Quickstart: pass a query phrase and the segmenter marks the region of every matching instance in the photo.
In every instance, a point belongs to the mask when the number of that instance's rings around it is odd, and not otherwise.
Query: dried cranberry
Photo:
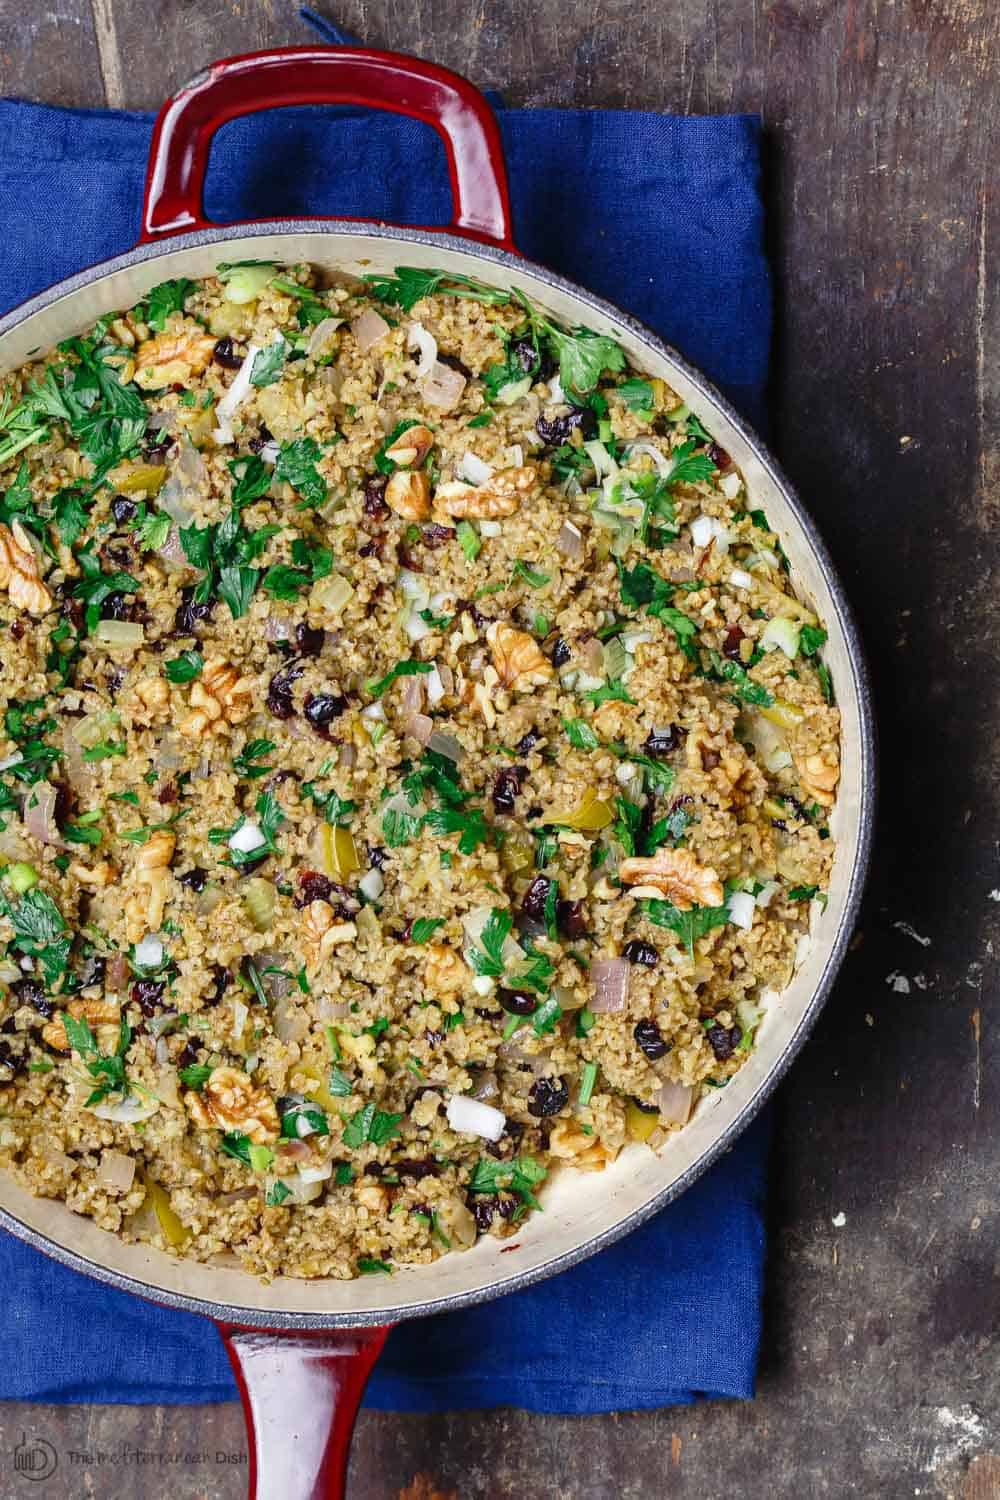
[[[136,514],[137,508],[135,503],[123,495],[114,495],[111,504],[111,509],[115,522],[121,525],[133,520]]]
[[[6,1082],[25,1071],[25,1058],[23,1052],[17,1054],[8,1042],[0,1040],[0,1077]]]
[[[62,827],[70,816],[75,812],[77,805],[77,798],[75,793],[66,782],[55,782],[56,797],[53,807],[53,816],[58,826]]]
[[[439,1164],[430,1160],[403,1159],[392,1164],[398,1175],[410,1177],[417,1181],[427,1177],[434,1177],[440,1175],[441,1168]]]
[[[663,1038],[656,1022],[649,1018],[638,1021],[634,1029],[634,1036],[642,1052],[651,1060],[656,1060],[665,1055],[670,1050],[670,1046]]]
[[[303,623],[296,625],[295,637],[298,653],[303,657],[314,657],[319,655],[322,650],[325,640],[325,631],[320,627],[311,627]]]
[[[528,774],[527,766],[513,766],[502,769],[495,778],[492,797],[494,807],[497,813],[512,813],[515,808],[516,798]]]
[[[529,993],[505,989],[499,989],[497,998],[504,1010],[511,1014],[519,1016],[530,1016],[537,1010],[538,1002],[535,996]]]
[[[645,753],[653,757],[660,757],[675,752],[681,745],[686,732],[677,725],[671,725],[664,728],[654,728],[649,734],[643,748]]]
[[[555,362],[545,350],[539,350],[531,336],[526,333],[512,339],[508,346],[508,355],[512,362],[517,364],[524,374],[531,374],[534,381],[545,381],[555,372],[556,366]]]
[[[236,351],[233,339],[229,335],[219,339],[214,346],[213,355],[213,361],[226,369],[235,370],[240,368],[243,363],[243,356]]]
[[[706,1036],[718,1061],[725,1061],[729,1059],[742,1039],[742,1031],[739,1025],[735,1024],[730,1028],[726,1028],[716,1021],[706,1029]]]
[[[550,419],[540,416],[536,424],[536,430],[541,441],[547,446],[558,446],[568,443],[573,430],[579,428],[584,439],[589,440],[597,436],[597,416],[590,407],[574,408],[568,413]]]
[[[47,997],[44,987],[36,978],[28,976],[12,983],[11,988],[21,1005],[30,1005],[47,1019],[53,1014],[55,1007],[54,1002]]]
[[[176,1059],[176,1065],[178,1069],[185,1068],[196,1063],[201,1049],[201,1042],[196,1037],[189,1037]]]
[[[556,668],[560,667],[570,660],[571,655],[571,651],[570,647],[563,637],[559,636],[555,642],[551,652],[551,659],[552,663]]]
[[[386,1169],[383,1164],[376,1162],[368,1162],[364,1169],[364,1175],[379,1179],[384,1173]],[[294,1104],[294,1101],[288,1100],[289,1104]]]
[[[732,460],[728,452],[719,445],[713,442],[710,446],[708,452],[712,461],[719,470],[723,471],[732,466]]]
[[[165,982],[142,977],[136,981],[131,990],[131,999],[138,1004],[143,1014],[147,1017],[152,1017],[159,1011],[162,998],[166,988]]]
[[[123,667],[109,667],[105,673],[105,679],[110,696],[114,699],[124,682],[127,674]],[[147,643],[152,647],[154,643]]]
[[[561,1078],[542,1077],[535,1082],[530,1091],[528,1101],[528,1110],[534,1117],[543,1118],[557,1114],[568,1103],[569,1091],[566,1082]]]
[[[146,459],[153,463],[163,462],[175,441],[173,436],[165,429],[147,427],[145,439],[143,445],[143,454]]]
[[[456,532],[455,528],[436,523],[432,523],[423,528],[423,539],[428,548],[435,549],[455,538]]]
[[[115,591],[107,596],[100,608],[100,617],[105,620],[124,621],[130,619],[132,608],[130,600],[123,592]]]
[[[520,1205],[520,1200],[517,1194],[511,1193],[500,1193],[496,1199],[497,1209],[501,1218],[507,1221],[512,1220]]]
[[[372,557],[380,557],[385,541],[381,538],[376,538],[364,544],[359,550],[358,555],[365,558]]]
[[[208,872],[204,867],[195,866],[177,876],[181,883],[196,893],[203,891],[208,878]]]
[[[571,940],[577,940],[586,936],[587,926],[585,906],[583,900],[558,900],[556,910],[556,924],[559,931],[563,936]]]
[[[295,711],[292,699],[294,683],[302,676],[304,669],[303,664],[297,659],[292,659],[288,664],[277,672],[270,681],[267,697],[267,707],[272,716],[284,720],[292,717]]]
[[[657,966],[659,959],[658,951],[652,944],[634,939],[625,944],[623,955],[629,963],[647,966],[651,968]]]
[[[433,1047],[439,1044],[444,1038],[444,1032],[437,1030],[425,1029],[424,1036],[429,1045]]]
[[[343,696],[326,693],[316,694],[309,693],[305,699],[303,713],[310,726],[325,738],[329,738],[328,725],[341,715],[347,707],[347,699]]]
[[[382,520],[390,514],[389,509],[384,499],[384,494],[387,483],[387,475],[374,475],[367,480],[365,485],[363,503],[363,513],[370,520]]]
[[[273,436],[268,427],[262,423],[256,436],[249,442],[248,446],[251,452],[258,454],[268,444],[274,441]]]
[[[519,754],[528,754],[539,742],[540,736],[536,730],[530,730],[524,735],[515,748]]]
[[[17,618],[10,624],[10,632],[12,637],[16,640],[20,640],[26,632],[27,626],[22,618]]]
[[[730,660],[737,662],[741,662],[740,645],[744,638],[744,633],[738,625],[733,625],[727,633],[725,637],[722,649],[723,655]]]
[[[157,794],[157,801],[162,805],[169,805],[177,801],[178,794],[177,787],[173,782],[169,782],[160,788]]]
[[[551,888],[554,883],[544,876],[539,875],[533,879],[522,899],[521,908],[522,913],[528,920],[540,923],[545,922],[545,905]]]
[[[495,1021],[503,1018],[503,1011],[499,1009],[493,1009],[482,1007],[476,1007],[474,1013],[479,1019]]]
[[[214,965],[212,972],[212,987],[205,998],[208,1005],[213,1006],[220,1003],[232,980],[232,976],[229,970],[221,965]]]
[[[195,588],[193,586],[182,589],[181,602],[175,617],[175,631],[182,635],[192,635],[200,622],[210,619],[214,609],[214,601],[194,601]]]
[[[370,865],[377,869],[382,869],[389,857],[387,852],[383,847],[368,845],[367,850]]]
[[[334,887],[331,881],[320,872],[309,870],[299,874],[299,890],[294,899],[294,905],[300,909],[316,901],[329,901],[334,891]]]
[[[496,1203],[494,1197],[476,1194],[471,1196],[471,1207],[478,1233],[483,1234],[488,1232],[492,1224],[496,1210]]]

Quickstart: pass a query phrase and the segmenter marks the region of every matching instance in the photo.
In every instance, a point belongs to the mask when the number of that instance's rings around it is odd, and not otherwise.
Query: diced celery
[[[36,885],[39,879],[38,873],[32,863],[20,862],[11,865],[6,872],[8,881],[15,892],[23,894]]]

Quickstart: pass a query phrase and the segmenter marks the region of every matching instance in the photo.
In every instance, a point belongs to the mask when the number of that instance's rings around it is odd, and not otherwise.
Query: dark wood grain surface
[[[997,516],[1000,493],[1000,366],[997,184],[1000,155],[1000,13],[995,0],[479,0],[330,0],[328,14],[372,43],[423,53],[526,105],[609,105],[684,112],[762,110],[768,131],[768,201],[780,313],[773,397],[777,450],[821,525],[855,601],[874,668],[883,740],[883,791],[876,868],[861,930],[832,1001],[779,1099],[765,1349],[757,1401],[589,1419],[544,1418],[513,1412],[362,1418],[352,1461],[354,1500],[599,1500],[667,1495],[712,1500],[829,1496],[1000,1498],[1000,1369],[998,1365],[998,1022],[996,958],[1000,910]],[[1,90],[66,104],[151,107],[214,55],[312,38],[287,0],[0,0]],[[235,1500],[245,1492],[238,1410],[0,1407],[0,1494],[127,1500]],[[53,1480],[33,1488],[4,1467],[23,1429],[48,1438],[62,1459]],[[96,1459],[126,1444],[206,1462],[120,1467]]]

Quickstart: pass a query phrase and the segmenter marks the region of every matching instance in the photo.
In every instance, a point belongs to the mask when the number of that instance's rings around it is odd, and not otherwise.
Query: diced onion
[[[765,651],[779,649],[792,661],[798,653],[800,641],[800,626],[786,617],[776,617],[768,622],[760,638],[760,644]]]
[[[452,1096],[449,1100],[446,1113],[449,1125],[458,1133],[477,1135],[493,1142],[500,1140],[506,1126],[506,1115],[491,1106],[466,1096]]]
[[[267,843],[267,839],[258,825],[252,822],[246,822],[232,834],[228,842],[231,849],[239,853],[248,854],[261,847]]]
[[[97,1172],[98,1182],[119,1192],[127,1193],[133,1184],[136,1170],[136,1163],[134,1158],[112,1149],[104,1149]]]
[[[482,975],[476,975],[472,981],[472,986],[476,994],[484,998],[492,994],[495,988],[495,981],[488,976]]]
[[[418,322],[414,322],[408,329],[407,338],[407,349],[419,349],[420,355],[416,371],[418,379],[423,379],[431,373],[438,356],[438,347],[433,335]]]
[[[339,614],[353,597],[355,590],[349,580],[338,574],[333,574],[316,582],[311,592],[310,603],[312,607],[324,610],[333,615]]]
[[[522,379],[506,383],[497,392],[495,399],[498,404],[508,406],[513,404],[524,396],[528,395],[531,389],[532,379],[529,375],[522,378]]]
[[[751,1032],[759,1025],[761,1018],[761,1011],[752,1001],[744,999],[736,1002],[735,1008],[740,1024],[745,1032]]]
[[[374,868],[369,870],[359,883],[359,889],[362,895],[369,901],[376,901],[383,892],[385,882],[380,870]]]
[[[144,643],[144,628],[142,624],[124,621],[110,620],[99,620],[92,634],[92,638],[111,648],[135,650]]]
[[[425,403],[441,410],[450,410],[458,403],[467,383],[465,377],[459,372],[442,363],[438,360],[434,364],[429,374],[424,380],[421,388]]]
[[[593,996],[590,1007],[594,1013],[603,1014],[620,1013],[626,1009],[629,986],[629,965],[627,960],[621,958],[593,960],[590,975],[593,991]]]
[[[686,1124],[690,1116],[693,1091],[690,1086],[685,1086],[672,1082],[666,1082],[659,1091],[656,1098],[661,1123],[682,1125]]]
[[[23,814],[25,827],[28,832],[44,844],[63,847],[63,842],[55,821],[56,789],[45,782],[38,782],[27,792]]]
[[[163,962],[164,956],[163,944],[157,936],[148,934],[135,946],[135,963],[142,967],[157,967]]]
[[[415,612],[408,612],[404,624],[405,633],[411,642],[416,642],[423,639],[431,633],[432,627]]]
[[[615,475],[619,472],[617,463],[611,456],[603,443],[595,439],[584,443],[584,448],[590,458],[598,477],[602,478]]]
[[[483,484],[492,477],[494,471],[492,467],[470,451],[466,451],[460,461],[456,471],[459,478],[477,486]]]
[[[571,521],[564,521],[562,525],[556,540],[556,548],[568,559],[576,561],[581,559],[584,554],[584,545],[581,531]]]
[[[279,456],[280,450],[279,444],[275,441],[268,441],[259,450],[259,456],[263,462],[272,466],[276,463]]]
[[[158,1099],[129,1094],[113,1102],[102,1101],[90,1106],[92,1113],[99,1118],[113,1123],[126,1124],[134,1124],[147,1120],[158,1111],[160,1104]]]
[[[328,1160],[320,1165],[303,1166],[299,1167],[299,1177],[304,1184],[319,1183],[330,1178],[333,1171],[333,1160]]]
[[[324,319],[313,329],[306,347],[307,356],[313,357],[317,355],[329,341],[333,334],[342,324],[344,320],[340,318],[329,317]]]
[[[432,667],[431,672],[425,675],[423,679],[426,689],[428,703],[432,706],[438,705],[445,696],[445,688],[436,663]]]
[[[404,722],[402,727],[405,733],[418,741],[422,746],[426,746],[433,731],[433,721],[428,715],[421,713],[412,713]]]
[[[500,522],[484,519],[479,522],[480,534],[487,538],[495,538],[501,535],[502,529]]]
[[[424,706],[424,680],[422,676],[406,678],[401,699],[401,706],[404,712],[412,714],[420,713]]]
[[[625,457],[630,460],[633,456],[643,454],[649,456],[660,473],[665,474],[669,473],[673,466],[673,461],[651,442],[643,440],[628,443],[624,450]]]
[[[705,548],[715,542],[717,546],[717,550],[721,552],[728,548],[728,528],[717,518],[701,514],[691,523],[691,531],[692,539],[696,547]],[[725,538],[725,548],[721,545]]]
[[[251,376],[254,362],[262,346],[251,343],[244,359],[231,384],[216,406],[217,427],[213,433],[214,440],[220,445],[233,443],[235,439],[231,420],[239,406],[246,398],[251,388]]]
[[[561,385],[560,375],[556,374],[549,380],[550,401],[554,404],[566,404],[566,398]]]
[[[428,742],[428,748],[436,753],[444,756],[457,764],[461,762],[465,755],[465,749],[455,737],[435,731]]]
[[[384,722],[386,718],[385,708],[380,700],[368,705],[362,710],[361,717],[367,721],[371,721]]]
[[[732,471],[723,476],[719,481],[719,488],[726,497],[731,500],[735,499],[742,488],[742,480],[738,472]]]
[[[754,898],[749,892],[737,891],[730,897],[728,905],[729,918],[731,923],[744,930],[748,930],[752,927],[756,903]]]
[[[243,1000],[236,998],[232,1001],[232,1011],[233,1017],[232,1030],[234,1038],[238,1040],[242,1035],[249,1017],[249,1009]]]
[[[782,746],[768,752],[764,757],[765,769],[774,774],[792,765],[792,757],[790,751]]]
[[[368,308],[351,322],[351,329],[361,353],[365,353],[387,335],[390,330],[389,324],[373,309]]]
[[[730,574],[729,581],[732,586],[738,588],[745,590],[750,590],[753,586],[753,580],[752,575],[742,569],[734,568]]]
[[[768,881],[762,887],[755,897],[756,905],[761,908],[767,908],[774,896],[780,888],[779,882],[775,881]]]

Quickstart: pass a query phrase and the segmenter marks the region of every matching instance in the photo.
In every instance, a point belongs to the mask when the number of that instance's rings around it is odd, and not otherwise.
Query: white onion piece
[[[732,471],[722,476],[718,483],[719,488],[726,497],[731,500],[735,499],[742,488],[742,479],[736,471]]]
[[[133,1184],[136,1168],[136,1163],[134,1158],[112,1149],[104,1149],[97,1172],[97,1181],[107,1187],[126,1194]]]
[[[590,973],[593,991],[590,1007],[595,1014],[620,1013],[626,1009],[629,985],[629,965],[627,959],[617,958],[613,959],[599,959],[592,962]]]
[[[401,706],[404,712],[410,714],[421,713],[424,705],[424,680],[422,676],[414,676],[406,679],[404,685],[401,700]]]
[[[624,452],[625,458],[630,459],[634,456],[643,454],[650,457],[661,474],[668,474],[673,466],[673,461],[651,442],[643,440],[637,440],[626,445]]]
[[[23,819],[26,830],[43,844],[64,848],[64,843],[55,822],[56,789],[45,782],[39,782],[27,792],[24,806]]]
[[[298,1003],[285,996],[275,1002],[273,1010],[274,1030],[282,1042],[301,1042],[309,1032],[309,1018],[302,1010]]]
[[[659,1089],[656,1099],[661,1123],[682,1125],[687,1124],[691,1111],[693,1091],[690,1086],[685,1086],[672,1082],[667,1082]]]
[[[380,700],[368,705],[362,710],[361,717],[367,721],[375,721],[384,722],[386,718],[385,708]]]
[[[169,1047],[165,1036],[160,1035],[157,1039],[155,1045],[155,1053],[156,1061],[162,1065],[169,1063],[170,1059]]]
[[[756,904],[753,895],[745,891],[737,891],[729,898],[728,909],[730,922],[743,930],[750,930],[752,926]]]
[[[267,843],[267,839],[258,825],[252,822],[246,822],[232,834],[228,842],[231,849],[240,853],[249,854]]]
[[[156,549],[156,555],[171,567],[188,567],[188,560],[184,551],[180,538],[178,525],[174,524],[170,528],[165,541],[162,546]]]
[[[380,870],[373,868],[359,881],[359,890],[368,901],[376,901],[384,890],[384,878]]]
[[[521,443],[515,443],[508,448],[505,457],[505,467],[509,467],[520,468],[524,462],[524,455]]]
[[[433,663],[431,672],[425,675],[423,679],[426,689],[428,703],[432,706],[439,704],[445,696],[445,689],[437,665]]]
[[[249,1017],[249,1008],[241,999],[235,998],[232,1002],[232,1012],[233,1016],[232,1031],[235,1039],[239,1039],[242,1035]]]
[[[556,547],[564,556],[571,560],[581,560],[584,554],[584,545],[581,531],[571,521],[564,521],[556,540]]]
[[[557,373],[548,382],[550,394],[550,401],[554,404],[565,404],[567,399],[562,388],[560,377]]]
[[[472,987],[478,996],[485,998],[492,994],[496,987],[495,982],[491,977],[484,975],[476,975],[472,981]]]
[[[341,747],[339,755],[339,766],[346,768],[351,768],[356,764],[357,758],[356,748],[352,745],[346,744]]]
[[[590,459],[599,478],[611,478],[619,474],[619,467],[603,443],[598,440],[594,439],[584,442],[583,446]]]
[[[767,908],[774,896],[780,888],[779,882],[771,880],[765,883],[755,897],[755,902],[758,907],[763,908]]]
[[[0,960],[0,982],[9,984],[21,978],[21,971],[18,965],[9,960]]]
[[[259,456],[263,462],[272,466],[276,463],[279,456],[280,450],[279,444],[275,441],[268,441],[259,450]]]
[[[420,745],[426,747],[433,731],[433,720],[427,715],[420,713],[413,713],[405,720],[402,726],[406,734],[417,740]]]
[[[424,381],[422,387],[423,398],[426,403],[441,410],[450,410],[458,403],[467,383],[465,377],[459,372],[440,362],[436,361],[430,373]]]
[[[264,638],[270,642],[290,640],[294,633],[294,627],[291,621],[285,618],[270,616],[265,622],[263,630]]]
[[[134,650],[144,644],[144,626],[138,623],[108,619],[98,621],[91,638],[98,641],[112,649]]]
[[[406,618],[404,628],[409,639],[414,643],[424,638],[431,633],[431,626],[420,617],[419,613],[409,612]]]
[[[216,414],[217,426],[213,434],[214,440],[221,445],[234,443],[235,439],[231,420],[239,406],[246,398],[251,388],[251,375],[255,359],[260,352],[262,346],[251,343],[248,347],[247,353],[231,384],[216,406]]]
[[[494,1142],[499,1140],[506,1126],[506,1115],[491,1106],[466,1096],[452,1096],[449,1100],[446,1113],[449,1125],[458,1133],[476,1135]]]
[[[496,538],[502,534],[502,528],[500,523],[493,520],[484,519],[479,521],[479,528],[481,536],[488,538]]]
[[[442,755],[458,764],[462,761],[465,755],[465,749],[455,737],[435,731],[428,742],[428,748],[438,754]]]
[[[136,964],[142,967],[158,967],[164,960],[164,949],[162,943],[156,935],[147,934],[136,946],[134,956]]]
[[[457,477],[474,485],[482,485],[493,476],[494,471],[492,467],[470,451],[466,451],[463,455],[457,468]]]
[[[480,1076],[471,1096],[475,1100],[485,1103],[498,1097],[500,1091],[496,1074],[490,1071],[484,1071]]]
[[[340,318],[329,317],[324,319],[313,329],[306,347],[306,352],[308,356],[312,357],[318,354],[328,342],[334,333],[342,324],[344,320]]]
[[[0,771],[6,771],[15,765],[20,763],[24,758],[22,752],[17,752],[0,760]]]
[[[98,1118],[120,1124],[134,1124],[147,1120],[158,1111],[160,1104],[158,1099],[130,1094],[113,1102],[103,1101],[91,1106],[91,1110]]]
[[[360,352],[365,353],[384,338],[390,331],[389,324],[373,309],[366,309],[360,316],[354,319],[350,326]]]
[[[344,1019],[350,1014],[349,1002],[334,1001],[327,997],[321,997],[317,1002],[317,1013],[321,1021],[328,1022]]]
[[[700,549],[707,547],[714,542],[717,549],[720,553],[728,549],[728,529],[725,524],[716,518],[701,514],[691,523],[691,533],[694,544]]]
[[[753,586],[753,580],[752,575],[742,569],[734,568],[730,574],[729,581],[732,586],[744,590],[750,590]]]
[[[417,379],[423,379],[430,375],[438,356],[438,347],[433,335],[418,322],[414,322],[409,328],[407,334],[407,349],[420,351],[420,356],[416,370]]]
[[[301,1182],[305,1184],[320,1183],[330,1178],[333,1171],[333,1160],[329,1160],[319,1165],[303,1166],[299,1168],[299,1175]]]
[[[798,653],[800,641],[800,626],[792,620],[785,617],[776,617],[768,622],[760,638],[760,645],[765,651],[780,649],[790,660],[794,660]]]

